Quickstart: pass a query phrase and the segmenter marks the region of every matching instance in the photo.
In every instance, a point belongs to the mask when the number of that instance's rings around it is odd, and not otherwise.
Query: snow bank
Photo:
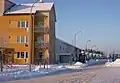
[[[77,62],[73,65],[78,66],[83,66],[83,63],[79,62]]]
[[[61,65],[57,67],[59,68],[57,69],[65,68],[67,68],[63,65]]]
[[[106,66],[115,67],[120,67],[120,59],[117,59],[113,62],[108,62],[105,64]]]
[[[5,69],[4,70],[3,72],[0,72],[0,82],[5,81],[15,80],[19,80],[29,78],[39,77],[40,76],[53,73],[56,72],[58,72],[62,70],[68,71],[66,70],[71,69],[81,69],[86,66],[84,65],[86,64],[84,64],[80,62],[76,62],[76,63],[72,65],[68,64],[61,64],[49,65],[45,65],[46,70],[45,68],[44,70],[44,65],[32,65],[32,70],[33,71],[29,72],[29,66],[27,65],[12,65],[15,67],[11,68]],[[7,79],[3,79],[3,77],[5,78]]]
[[[83,69],[86,65],[80,62],[76,62],[75,64],[71,65],[66,65],[65,67],[68,69]]]

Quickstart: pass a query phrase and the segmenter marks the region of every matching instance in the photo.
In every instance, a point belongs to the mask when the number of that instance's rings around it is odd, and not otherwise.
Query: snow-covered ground
[[[12,68],[5,68],[3,72],[0,72],[0,81],[7,81],[20,79],[24,79],[37,77],[52,73],[61,71],[61,70],[76,69],[83,69],[86,65],[80,62],[78,62],[72,65],[68,64],[66,65],[62,64],[48,65],[45,66],[45,70],[43,65],[39,66],[40,65],[36,66],[38,65],[32,65],[32,70],[33,71],[29,72],[29,66],[27,65],[13,65]]]
[[[62,64],[46,65],[44,70],[44,66],[43,65],[39,66],[41,65],[32,65],[31,70],[33,71],[29,72],[29,65],[13,65],[12,68],[5,67],[3,72],[0,72],[0,82],[14,80],[19,80],[33,78],[42,76],[49,75],[60,72],[67,72],[68,70],[72,70],[72,71],[76,70],[80,70],[86,68],[84,67],[88,66],[92,64],[92,65],[96,64],[95,65],[100,63],[105,61],[103,60],[90,60],[85,64],[84,64],[80,62],[75,62],[77,63],[70,65],[72,64]]]
[[[105,65],[109,67],[120,67],[120,59],[117,59],[113,62],[108,61]]]
[[[120,83],[120,68],[118,67],[113,67],[109,68],[111,67],[106,67],[103,65],[95,65],[97,66],[92,66],[86,67],[86,69],[79,72],[66,73],[60,74],[58,76],[58,74],[51,76],[52,75],[43,77],[29,79],[28,81],[28,79],[22,80],[18,80],[6,82],[7,83]],[[1,83],[3,83],[2,81]]]

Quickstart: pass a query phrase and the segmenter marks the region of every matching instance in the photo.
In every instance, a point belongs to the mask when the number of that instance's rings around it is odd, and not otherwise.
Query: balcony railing
[[[35,30],[33,31],[38,32],[42,32],[46,34],[48,34],[50,30],[50,29],[46,27],[40,28],[42,27],[35,27]]]
[[[50,28],[46,27],[44,29],[44,33],[47,34],[50,32]]]
[[[44,32],[44,26],[43,28],[39,27],[35,27],[34,31],[37,32]]]
[[[35,48],[39,48],[46,49],[49,47],[49,43],[39,43],[35,42]]]

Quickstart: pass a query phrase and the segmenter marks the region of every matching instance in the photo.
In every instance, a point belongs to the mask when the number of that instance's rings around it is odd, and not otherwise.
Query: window
[[[24,58],[24,52],[21,52],[21,58]]]
[[[28,58],[28,52],[26,52],[26,58]]]
[[[21,36],[21,43],[24,43],[24,36]]]
[[[21,23],[22,22],[18,21],[18,27],[21,27]]]
[[[17,58],[28,58],[28,52],[17,52]]]
[[[17,43],[20,43],[20,36],[17,36]]]
[[[25,36],[25,42],[28,43],[28,36]]]
[[[21,21],[21,27],[25,27],[25,21]]]
[[[18,21],[18,27],[23,28],[29,27],[28,26],[28,21]]]
[[[17,36],[17,43],[28,43],[28,36]]]
[[[26,21],[26,27],[28,27],[28,21]]]
[[[20,52],[17,52],[17,58],[20,58]]]

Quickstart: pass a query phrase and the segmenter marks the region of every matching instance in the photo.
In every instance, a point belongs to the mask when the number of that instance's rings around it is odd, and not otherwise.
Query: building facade
[[[79,56],[81,52],[81,49],[76,47],[75,46],[68,43],[58,38],[56,38],[56,61],[59,63],[67,63],[75,61],[79,61]],[[76,51],[75,52],[75,50],[76,50]]]
[[[34,7],[32,7],[33,3],[31,4],[20,4],[18,5],[8,0],[2,0],[2,2],[0,2],[0,32],[6,41],[7,45],[6,44],[5,48],[9,48],[14,49],[14,53],[12,52],[8,52],[13,54],[11,56],[12,58],[13,56],[12,61],[14,64],[27,64],[31,63],[34,64],[39,62],[43,60],[45,60],[49,63],[51,64],[56,62],[55,53],[55,26],[56,18],[54,4],[52,3],[43,2],[39,2],[34,4]],[[10,5],[6,5],[5,3],[11,3]]]

